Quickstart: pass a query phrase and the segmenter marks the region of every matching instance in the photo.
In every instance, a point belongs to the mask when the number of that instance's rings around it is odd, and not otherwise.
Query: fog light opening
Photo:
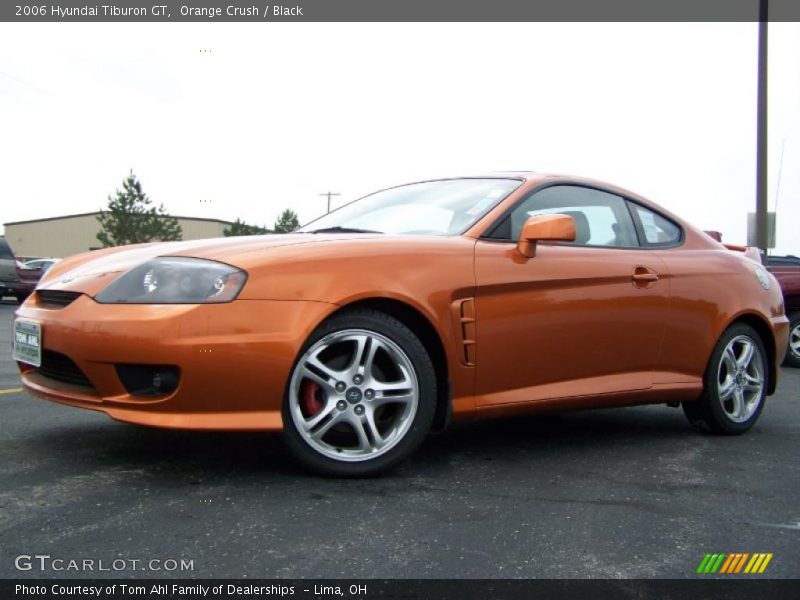
[[[116,370],[121,382],[129,394],[133,396],[146,397],[166,396],[174,392],[179,385],[180,373],[178,367],[169,365],[150,365],[116,364]]]
[[[154,389],[155,389],[162,394],[168,394],[173,392],[177,387],[178,382],[177,369],[170,367],[161,368],[154,373],[152,384]]]

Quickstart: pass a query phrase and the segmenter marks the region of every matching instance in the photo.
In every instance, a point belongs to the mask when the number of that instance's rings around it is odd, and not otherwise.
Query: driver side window
[[[517,240],[525,220],[533,216],[548,214],[564,214],[574,218],[576,229],[576,240],[569,244],[578,245],[618,247],[639,247],[636,230],[624,199],[613,194],[579,186],[552,186],[535,193],[516,206],[509,216],[492,233],[491,238]]]

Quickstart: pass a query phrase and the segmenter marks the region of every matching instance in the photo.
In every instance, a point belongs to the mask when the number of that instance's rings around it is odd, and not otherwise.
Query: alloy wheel
[[[758,409],[765,383],[764,363],[759,346],[749,337],[745,335],[740,335],[733,338],[726,346],[720,361],[717,378],[718,386],[718,399],[726,416],[733,422],[740,423],[747,421]]]
[[[800,359],[800,322],[799,322],[791,329],[789,337],[789,350],[796,358]]]
[[[356,462],[373,459],[388,452],[404,438],[413,423],[419,401],[419,385],[413,364],[399,345],[384,335],[363,329],[346,329],[329,334],[316,342],[299,358],[290,382],[289,405],[291,417],[302,439],[320,454],[339,461]]]

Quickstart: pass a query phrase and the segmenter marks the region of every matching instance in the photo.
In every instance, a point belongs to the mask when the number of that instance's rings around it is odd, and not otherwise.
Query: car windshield
[[[346,232],[373,232],[398,234],[453,235],[462,233],[520,185],[520,180],[489,178],[466,178],[416,183],[392,188],[375,193],[346,205],[310,223],[298,231],[305,233]]]

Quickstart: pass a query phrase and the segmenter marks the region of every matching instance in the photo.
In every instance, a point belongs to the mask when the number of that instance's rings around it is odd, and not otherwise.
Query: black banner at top
[[[674,22],[754,22],[759,20],[760,2],[768,2],[769,21],[800,21],[800,0],[300,0],[276,3],[269,0],[100,0],[96,3],[90,0],[5,0],[0,5],[0,21],[55,22],[268,22],[551,22],[558,21],[619,22],[667,21]]]

